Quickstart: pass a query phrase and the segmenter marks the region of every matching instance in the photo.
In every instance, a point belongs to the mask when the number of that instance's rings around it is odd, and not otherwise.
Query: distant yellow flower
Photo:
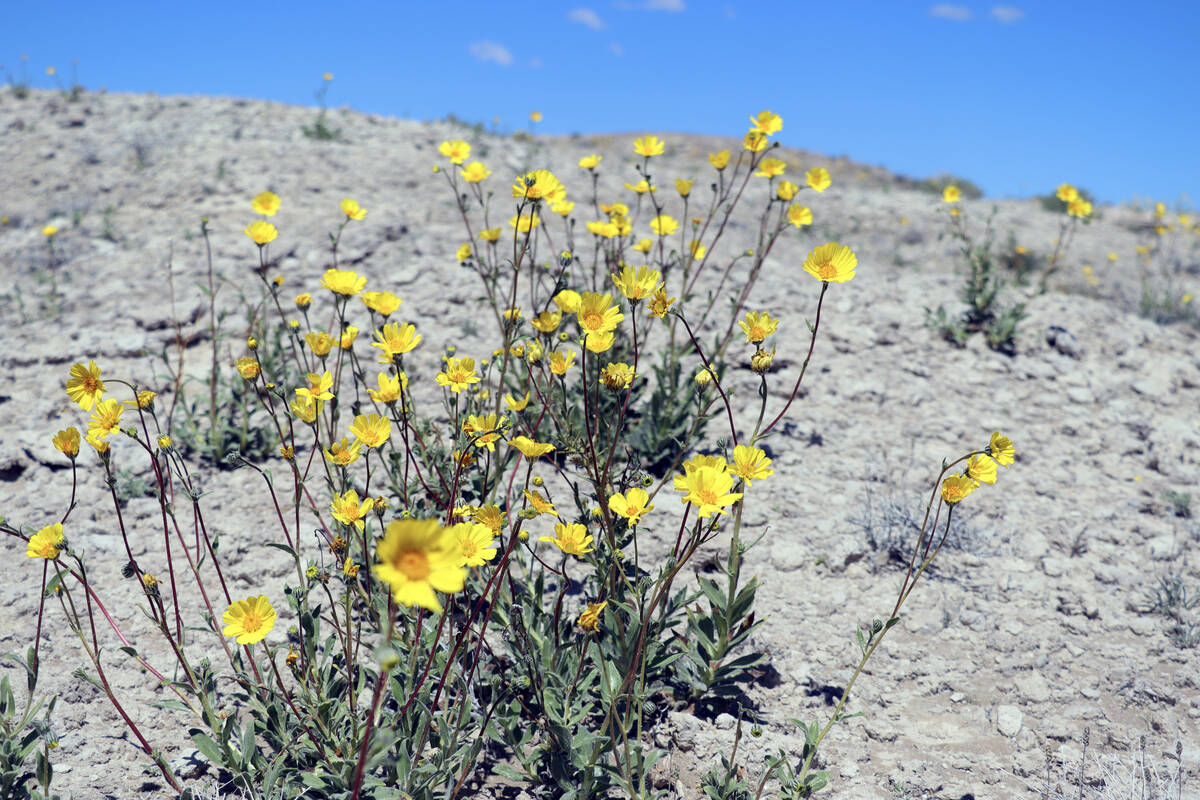
[[[367,415],[357,415],[349,427],[349,431],[360,442],[368,448],[378,448],[391,437],[391,424],[389,419],[374,413]]]
[[[333,80],[333,74],[329,72],[323,73],[322,78],[324,81],[328,82]]]
[[[438,149],[440,154],[449,159],[451,163],[461,165],[465,159],[470,155],[471,147],[467,142],[459,140],[447,140],[440,144]]]
[[[943,202],[948,203],[958,203],[961,199],[961,190],[955,185],[948,185],[944,187],[942,195]]]
[[[558,200],[551,203],[551,210],[565,218],[573,211],[575,204],[573,201]]]
[[[305,339],[313,353],[317,356],[322,358],[328,355],[333,346],[333,339],[328,333],[321,331],[311,331],[305,335]]]
[[[603,155],[594,154],[583,157],[579,160],[578,165],[581,169],[594,170],[603,159]]]
[[[707,250],[700,242],[699,240],[694,240],[689,243],[689,249],[694,260],[701,260],[705,257]]]
[[[352,271],[335,269],[331,268],[325,271],[320,287],[339,295],[352,296],[361,292],[366,285],[366,278]]]
[[[780,131],[783,125],[782,120],[780,116],[768,110],[765,110],[750,118],[752,125],[751,131],[756,130],[768,136]]]
[[[743,149],[750,152],[757,153],[761,152],[767,149],[769,143],[767,135],[758,130],[752,130],[745,135],[743,145]]]
[[[264,191],[252,199],[252,210],[256,213],[269,217],[275,215],[280,208],[281,202],[279,196],[270,191]]]
[[[604,333],[614,330],[624,318],[618,306],[612,302],[612,294],[601,294],[593,292],[584,292],[581,296],[581,303],[577,313],[578,321],[581,331],[585,333]]]
[[[821,167],[814,167],[805,172],[806,182],[808,186],[818,193],[823,192],[831,185],[831,177],[827,170]]]
[[[240,375],[246,380],[252,381],[256,379],[260,373],[261,367],[255,358],[251,356],[238,358],[235,363],[235,367]]]
[[[649,253],[653,246],[653,241],[648,238],[639,240],[635,245],[634,244],[632,249],[645,254]]]
[[[241,645],[253,644],[263,640],[274,627],[277,617],[275,610],[265,595],[248,597],[244,600],[234,602],[223,614],[222,620],[225,624],[223,635],[236,637],[236,642]]]
[[[780,182],[777,188],[777,197],[784,201],[789,201],[793,199],[799,190],[798,186],[790,181],[785,180]]]
[[[60,548],[64,541],[63,527],[61,523],[54,523],[41,529],[28,540],[27,547],[27,557],[51,560],[59,556]]]
[[[715,153],[708,153],[708,159],[714,168],[718,170],[723,170],[728,164],[730,160],[730,152],[727,150],[722,150]]]
[[[379,359],[379,363],[390,364],[394,362],[397,357],[412,351],[422,340],[422,336],[416,333],[415,326],[410,323],[402,327],[397,323],[388,323],[375,333],[379,341],[372,342],[372,346],[381,349],[382,353]]]
[[[505,523],[505,517],[503,513],[495,504],[489,504],[472,510],[471,516],[474,521],[485,525],[495,532],[499,532],[503,527]]]
[[[104,438],[95,436],[89,431],[88,435],[85,437],[85,441],[92,446],[99,455],[103,456],[109,452],[110,448],[108,441]]]
[[[403,300],[390,292],[364,292],[359,296],[364,305],[369,309],[384,316],[385,318],[397,310]]]
[[[435,520],[402,519],[389,523],[384,536],[377,546],[377,557],[380,563],[373,565],[372,572],[390,587],[395,602],[408,606],[418,606],[439,614],[443,608],[434,592],[454,593],[462,590],[465,583],[465,569],[461,565],[462,547],[455,532],[449,528],[444,528]]]
[[[561,323],[562,315],[562,311],[547,311],[542,312],[530,321],[531,326],[541,333],[549,334],[556,330]]]
[[[301,310],[305,310],[311,306],[312,300],[311,293],[305,292],[297,295],[294,299],[294,304]]]
[[[624,182],[624,188],[639,194],[643,194],[656,191],[656,187],[649,183],[644,177],[635,184]]]
[[[120,428],[120,422],[124,409],[123,404],[114,399],[98,401],[90,418],[88,428],[88,436],[102,440],[112,434],[119,432]]]
[[[688,197],[691,193],[694,182],[694,179],[687,179],[677,178],[675,181],[676,188],[681,197]]]
[[[584,338],[584,345],[588,351],[596,354],[600,354],[606,352],[612,348],[615,340],[615,334],[612,330],[611,331],[597,332],[585,333]]]
[[[954,505],[966,498],[975,489],[975,483],[966,474],[956,474],[944,478],[941,489],[941,496],[947,504]]]
[[[349,220],[362,221],[367,214],[367,210],[363,208],[354,200],[350,198],[345,198],[340,201],[340,208]]]
[[[608,389],[616,391],[628,389],[636,376],[633,367],[622,362],[608,364],[601,370],[600,380]]]
[[[300,399],[319,400],[328,400],[333,398],[332,386],[333,382],[332,374],[328,369],[321,373],[308,373],[306,377],[309,385],[295,389],[296,394]]]
[[[1091,203],[1081,197],[1078,197],[1068,203],[1068,211],[1069,215],[1082,219],[1086,218],[1092,214],[1093,208]]]
[[[712,383],[716,376],[711,367],[704,366],[700,368],[695,374],[693,380],[697,387],[702,389],[708,386]]]
[[[592,551],[593,536],[586,533],[585,525],[577,523],[555,523],[555,537],[545,536],[539,537],[539,541],[552,542],[565,554],[569,555],[582,556]]]
[[[651,314],[657,318],[662,320],[669,311],[676,298],[668,296],[665,290],[660,288],[651,299],[648,308]]]
[[[754,175],[760,177],[774,177],[782,175],[786,169],[786,162],[777,158],[770,157],[762,159],[759,163],[759,169]]]
[[[775,353],[774,345],[771,351],[767,351],[759,347],[751,358],[750,364],[753,371],[758,374],[763,374],[770,370]]]
[[[82,410],[90,411],[106,390],[106,386],[100,378],[101,370],[93,361],[89,361],[88,366],[78,363],[72,365],[66,385],[66,391],[71,401],[77,403]]]
[[[340,347],[344,350],[348,350],[352,348],[353,344],[357,337],[359,330],[356,326],[348,325],[342,332],[339,342]]]
[[[356,439],[352,444],[348,437],[344,437],[331,444],[329,448],[324,451],[324,455],[329,462],[337,466],[347,466],[357,460],[361,454],[362,442]]]
[[[608,601],[600,601],[598,602],[589,602],[585,611],[581,613],[577,620],[577,625],[583,630],[588,633],[597,633],[599,630],[600,617]]]
[[[42,228],[41,232],[43,236],[47,238],[51,238],[57,234],[59,229],[56,225],[48,224]]]
[[[754,446],[738,445],[733,450],[733,462],[729,468],[730,472],[743,478],[749,487],[754,479],[764,479],[774,474],[774,470],[769,469],[773,459],[768,458],[763,450]]]
[[[471,522],[465,522],[452,525],[450,529],[458,539],[459,549],[458,567],[480,566],[495,558],[498,553],[495,540],[495,532],[487,526],[479,523]]]
[[[831,242],[813,249],[805,260],[803,267],[807,272],[820,280],[827,282],[845,282],[854,278],[857,264],[857,257],[849,247]]]
[[[510,439],[510,444],[518,450],[527,458],[532,460],[555,450],[555,445],[548,443],[540,443],[524,436],[517,436]]]
[[[716,514],[727,514],[725,507],[736,503],[743,497],[742,493],[732,493],[733,477],[727,470],[709,466],[702,466],[686,472],[682,479],[676,478],[676,487],[685,491],[684,501],[698,507],[700,519]]]
[[[773,319],[768,312],[748,312],[743,320],[739,320],[738,324],[747,337],[747,343],[758,344],[777,331],[779,319]]]
[[[625,265],[620,274],[611,276],[613,282],[625,297],[633,302],[650,297],[662,287],[661,272],[648,266],[642,266],[635,269],[631,266]]]
[[[514,228],[521,233],[527,233],[539,226],[541,221],[539,214],[526,212],[519,215],[515,215],[508,220],[508,225]]]
[[[982,483],[995,484],[997,480],[997,462],[987,454],[977,454],[969,458],[966,473],[976,486]]]
[[[559,376],[563,376],[573,366],[576,352],[568,350],[564,356],[563,351],[556,351],[550,354],[550,369],[552,373]]]
[[[608,507],[614,513],[628,520],[630,525],[638,525],[642,516],[655,508],[649,501],[649,494],[641,488],[633,487],[623,494],[618,492],[610,496],[608,500]]]
[[[798,228],[812,224],[813,219],[811,210],[807,207],[793,204],[788,208],[787,216],[790,223]]]
[[[1079,195],[1076,187],[1068,183],[1063,183],[1058,186],[1056,193],[1057,198],[1064,203],[1068,203],[1078,198]]]
[[[1114,262],[1118,261],[1119,257],[1117,253],[1110,250],[1107,254],[1107,261]]]
[[[634,141],[633,149],[636,154],[646,157],[650,157],[660,155],[664,152],[665,143],[657,137],[652,135],[648,135],[639,138]]]
[[[499,227],[495,227],[481,230],[478,235],[484,242],[494,243],[498,241],[503,230]]]
[[[519,412],[524,411],[530,400],[530,393],[528,390],[519,401],[514,398],[511,393],[507,393],[504,398],[506,406],[510,411]]]
[[[306,423],[311,424],[316,420],[316,417],[321,408],[321,401],[312,399],[311,397],[298,397],[290,406],[291,411],[297,418]]]
[[[546,515],[559,516],[552,503],[538,492],[526,490],[522,492],[530,505],[538,515]]]
[[[261,247],[276,239],[278,234],[277,230],[274,225],[260,220],[257,220],[249,224],[243,232],[248,236],[260,247]]]
[[[1007,437],[1001,435],[999,431],[995,431],[990,438],[989,447],[989,454],[995,461],[1006,468],[1013,464],[1015,460],[1015,450],[1012,441]]]
[[[461,358],[447,358],[444,370],[436,374],[436,381],[439,385],[450,388],[453,392],[458,393],[476,383],[480,383],[480,377],[475,374],[475,361],[469,357]]]
[[[78,455],[81,439],[79,431],[75,427],[71,426],[63,430],[58,431],[53,437],[52,442],[55,448],[73,460]]]
[[[530,121],[534,123],[540,122],[543,118],[543,114],[539,111],[535,110],[530,112],[529,117]]]
[[[543,169],[539,169],[530,172],[516,180],[512,187],[512,195],[514,199],[557,201],[565,199],[566,189],[551,171]]]
[[[467,182],[474,183],[478,183],[482,181],[493,173],[480,162],[474,161],[462,168],[462,176]]]
[[[658,215],[649,222],[650,226],[653,232],[661,236],[666,236],[675,232],[678,228],[678,221],[667,215]]]
[[[365,520],[374,504],[374,500],[366,497],[361,503],[356,491],[352,489],[341,495],[334,495],[331,503],[332,515],[335,519],[347,526],[352,526],[361,532],[365,529]]]
[[[610,221],[599,220],[597,221],[589,221],[586,225],[588,232],[594,235],[606,238],[613,238],[620,235],[620,228],[617,224]]]

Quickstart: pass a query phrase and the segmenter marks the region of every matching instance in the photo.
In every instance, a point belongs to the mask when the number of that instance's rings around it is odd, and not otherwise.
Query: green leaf
[[[213,765],[218,767],[225,766],[223,754],[219,745],[210,737],[206,734],[194,729],[191,733],[192,740],[199,751],[208,758]]]

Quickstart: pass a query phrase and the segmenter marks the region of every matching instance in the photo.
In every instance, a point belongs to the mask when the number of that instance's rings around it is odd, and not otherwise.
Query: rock
[[[186,780],[195,779],[207,771],[209,764],[208,760],[196,748],[183,753],[170,762],[170,767],[177,777]]]
[[[1042,568],[1045,574],[1050,577],[1059,577],[1066,573],[1068,569],[1068,563],[1061,559],[1052,557],[1045,557],[1042,562]]]
[[[1044,702],[1050,698],[1050,691],[1048,683],[1040,673],[1034,672],[1022,676],[1016,679],[1015,685],[1019,694],[1028,701],[1035,702]]]
[[[1055,324],[1048,327],[1045,334],[1046,342],[1051,348],[1068,357],[1077,358],[1081,355],[1082,349],[1076,337],[1064,327]]]
[[[1023,722],[1023,715],[1018,707],[1010,705],[1001,705],[996,708],[996,728],[1003,735],[1009,738],[1015,738],[1021,730]]]
[[[1154,560],[1168,560],[1175,557],[1176,549],[1176,541],[1174,536],[1169,534],[1164,534],[1150,540],[1147,546],[1150,558]]]
[[[668,718],[675,730],[674,739],[676,746],[682,751],[692,751],[696,744],[696,740],[701,728],[701,723],[696,717],[688,713],[672,711],[668,713]]]
[[[732,730],[737,721],[733,716],[727,713],[721,713],[716,717],[715,722],[716,727],[721,730]]]

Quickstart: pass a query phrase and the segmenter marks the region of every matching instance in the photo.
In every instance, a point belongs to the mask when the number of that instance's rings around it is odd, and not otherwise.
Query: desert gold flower
[[[663,286],[660,272],[648,266],[642,266],[635,269],[631,266],[625,265],[620,274],[611,276],[613,282],[625,297],[634,302],[651,296]]]
[[[370,310],[380,314],[386,318],[397,310],[402,301],[399,297],[390,292],[363,292],[360,296],[361,301]]]
[[[582,556],[592,551],[593,536],[586,533],[585,525],[577,523],[555,523],[555,537],[545,536],[539,537],[539,541],[552,542],[565,554],[569,555]]]
[[[623,494],[618,492],[610,496],[608,500],[608,507],[614,513],[628,520],[630,525],[638,525],[642,516],[655,508],[649,501],[649,494],[641,488],[633,487]]]
[[[532,460],[544,455],[555,450],[555,446],[550,443],[540,443],[524,436],[517,436],[510,439],[510,444],[518,450],[528,459]]]
[[[594,154],[583,157],[579,160],[578,165],[581,169],[594,170],[603,159],[603,155]]]
[[[44,226],[41,231],[42,235],[49,239],[56,235],[60,229],[56,226],[51,224],[47,224],[49,225]]]
[[[648,305],[649,312],[658,319],[662,319],[669,311],[676,298],[667,296],[665,289],[660,288],[651,299]]]
[[[263,640],[274,627],[277,617],[275,610],[265,595],[248,597],[244,600],[234,602],[223,614],[222,620],[225,624],[223,635],[236,637],[236,642],[241,645],[253,644]]]
[[[63,527],[61,523],[54,523],[41,529],[28,540],[27,547],[27,557],[49,560],[57,557],[64,540]]]
[[[784,180],[778,185],[776,193],[778,198],[784,201],[791,201],[799,191],[798,185],[790,181]]]
[[[89,431],[88,435],[85,437],[85,441],[94,448],[97,453],[103,457],[109,452],[110,448],[108,441],[104,438],[95,436]]]
[[[409,323],[402,327],[397,323],[388,323],[375,333],[380,341],[372,342],[372,346],[381,349],[382,353],[378,363],[391,364],[400,356],[412,351],[422,340],[422,336],[416,333],[414,324]]]
[[[578,626],[587,633],[597,633],[599,630],[600,618],[603,611],[607,604],[607,600],[597,602],[589,602],[585,611],[581,613],[577,620]]]
[[[531,320],[530,324],[537,330],[542,333],[549,334],[556,330],[561,323],[562,315],[562,311],[543,311]]]
[[[530,393],[528,390],[519,401],[514,398],[511,393],[505,394],[505,404],[508,409],[515,412],[520,412],[525,410],[529,403],[530,399]]]
[[[767,337],[775,333],[780,320],[772,318],[768,312],[748,312],[743,320],[739,320],[738,325],[746,335],[748,343],[759,344]]]
[[[446,358],[445,363],[445,369],[436,375],[436,380],[439,385],[450,388],[453,392],[458,393],[476,383],[480,382],[480,377],[475,374],[475,361],[469,357],[462,358]]]
[[[374,413],[366,415],[357,415],[348,430],[360,442],[368,448],[378,448],[391,437],[391,424],[389,419]]]
[[[607,331],[603,332],[592,332],[584,334],[584,342],[586,349],[590,352],[598,354],[606,352],[612,347],[615,340],[615,335],[614,331]]]
[[[1068,213],[1072,216],[1083,219],[1091,215],[1093,210],[1092,204],[1082,197],[1078,197],[1068,203]]]
[[[727,150],[721,150],[717,152],[708,154],[708,159],[714,168],[720,171],[726,168],[730,160],[730,152]]]
[[[1068,183],[1062,183],[1057,188],[1056,195],[1059,200],[1065,203],[1068,203],[1078,198],[1079,195],[1076,187]]]
[[[77,403],[82,410],[90,411],[106,390],[105,384],[100,379],[101,370],[93,361],[89,361],[88,367],[78,363],[72,365],[66,385],[66,391],[71,401]]]
[[[667,215],[658,215],[649,222],[650,226],[653,232],[661,236],[666,236],[675,232],[678,228],[678,221]]]
[[[307,373],[308,385],[295,390],[296,395],[301,399],[322,400],[328,400],[333,398],[332,386],[333,378],[330,370],[326,370],[322,373]]]
[[[377,546],[378,563],[371,570],[379,579],[388,584],[395,601],[406,606],[418,606],[439,614],[442,607],[435,592],[453,593],[463,590],[466,570],[460,564],[462,549],[458,536],[450,528],[444,528],[435,520],[402,519],[389,523],[384,536]]]
[[[601,294],[594,292],[584,292],[581,296],[580,306],[577,313],[578,321],[581,331],[585,333],[604,333],[614,330],[624,318],[617,305],[613,303],[611,294]]]
[[[269,217],[275,215],[279,209],[281,202],[279,196],[270,191],[264,191],[252,199],[252,210],[256,213]]]
[[[315,421],[318,414],[321,408],[321,401],[308,397],[299,397],[291,403],[290,408],[292,412],[297,418],[306,423],[311,424]]]
[[[58,431],[53,437],[52,442],[55,448],[73,460],[78,455],[81,439],[79,431],[75,427],[71,426],[63,430]]]
[[[571,350],[564,355],[563,351],[556,351],[550,354],[550,369],[552,373],[559,376],[563,376],[573,366],[576,352]]]
[[[987,454],[976,454],[969,459],[966,473],[976,486],[982,483],[995,484],[997,480],[997,462]]]
[[[736,503],[742,498],[743,494],[730,492],[733,486],[733,477],[727,470],[709,466],[701,466],[686,472],[682,479],[682,488],[680,478],[676,477],[676,486],[686,492],[683,500],[698,507],[700,519],[716,514],[727,514],[725,507]]]
[[[239,374],[246,380],[252,381],[256,379],[261,371],[260,365],[254,357],[250,356],[241,357],[235,362],[235,366]]]
[[[359,330],[356,326],[348,325],[342,332],[339,342],[340,347],[344,350],[350,350],[357,337]]]
[[[1007,437],[1001,435],[999,431],[995,431],[990,438],[989,447],[989,454],[997,463],[1007,468],[1015,462],[1015,450],[1012,441]]]
[[[954,505],[966,498],[975,489],[975,483],[966,474],[956,474],[944,478],[941,489],[941,497],[947,504]]]
[[[135,409],[149,409],[152,405],[158,394],[150,390],[141,390],[136,394],[136,399],[123,401],[128,408]]]
[[[321,331],[311,331],[305,335],[305,339],[313,353],[317,356],[323,358],[328,355],[333,346],[333,339],[328,333]]]
[[[332,268],[325,271],[321,284],[321,288],[327,289],[336,294],[347,296],[352,296],[360,293],[366,285],[366,277],[349,270],[341,270]]]
[[[509,219],[508,225],[521,233],[527,233],[539,226],[541,221],[538,214],[526,212],[519,215],[515,215]]]
[[[479,232],[479,238],[486,242],[493,243],[497,242],[501,235],[502,230],[499,226],[492,228],[484,229]]]
[[[694,182],[694,179],[687,179],[677,178],[675,181],[676,188],[681,197],[688,197],[691,193]]]
[[[782,130],[783,125],[781,117],[777,114],[768,110],[760,111],[756,116],[751,117],[752,126],[750,130],[757,131],[769,136]]]
[[[633,367],[622,362],[608,364],[601,370],[600,381],[609,389],[615,391],[628,389],[636,376]]]
[[[372,498],[367,498],[360,502],[357,492],[352,489],[341,495],[334,495],[331,503],[332,515],[335,519],[347,526],[352,526],[361,532],[365,529],[365,519],[375,502]]]
[[[774,474],[774,470],[769,468],[773,460],[768,458],[763,450],[757,447],[742,445],[737,445],[733,452],[733,463],[729,466],[729,471],[743,478],[748,486],[752,485],[752,481],[756,479],[764,479]]]
[[[665,143],[657,137],[652,135],[648,135],[639,138],[634,141],[633,149],[636,154],[646,157],[650,157],[660,155],[664,152]]]
[[[347,436],[334,442],[324,452],[326,458],[331,464],[344,467],[357,460],[361,453],[362,442],[356,439],[352,444]]]
[[[639,194],[643,194],[656,191],[656,188],[647,179],[643,178],[636,184],[625,182],[624,186],[627,190],[635,192]]]
[[[474,161],[462,168],[462,176],[467,182],[474,183],[478,183],[482,181],[493,173],[480,162]]]
[[[443,142],[438,146],[439,153],[450,160],[452,164],[456,164],[461,165],[465,159],[470,155],[471,147],[467,142],[459,140],[448,140]]]
[[[809,187],[818,193],[823,192],[831,185],[831,177],[827,170],[821,167],[812,167],[805,174],[806,182]]]
[[[368,394],[374,401],[384,403],[393,403],[399,401],[403,390],[407,390],[407,375],[402,372],[395,376],[387,372],[382,372],[377,375],[378,390],[367,388]]]
[[[613,238],[620,235],[620,227],[615,223],[605,220],[598,220],[596,221],[589,221],[586,225],[588,232],[594,235],[606,238]]]
[[[943,202],[948,203],[958,203],[961,199],[961,190],[955,185],[948,185],[944,187],[942,195]]]
[[[123,404],[114,399],[100,401],[96,404],[95,409],[90,418],[88,428],[88,436],[99,439],[103,439],[112,434],[120,431],[120,420],[124,410]]]
[[[256,220],[248,225],[243,232],[255,242],[259,247],[263,246],[276,239],[278,234],[277,230],[274,225],[260,220]]]
[[[537,515],[551,515],[557,517],[558,515],[556,510],[551,502],[537,491],[523,490],[524,496]]]
[[[481,566],[496,557],[497,551],[494,531],[486,525],[472,522],[463,522],[451,526],[449,530],[453,532],[459,544],[458,567]]]
[[[743,143],[743,149],[753,153],[758,153],[767,149],[769,142],[767,135],[758,130],[751,130],[745,135]]]
[[[786,169],[786,162],[781,159],[772,157],[768,157],[759,162],[759,169],[754,175],[760,177],[766,177],[770,178],[782,175]]]
[[[566,189],[553,173],[544,169],[537,169],[517,178],[512,187],[512,197],[518,199],[556,201],[565,199]]]
[[[496,442],[500,440],[502,431],[508,424],[508,420],[493,413],[486,415],[468,415],[462,424],[462,429],[476,447],[485,447],[490,451],[494,452]]]
[[[650,252],[653,246],[653,241],[648,238],[639,240],[635,245],[634,244],[632,249],[645,254]]]
[[[813,217],[811,211],[808,207],[791,204],[788,209],[787,216],[790,223],[798,228],[812,224]]]
[[[349,220],[362,221],[367,214],[367,210],[361,207],[358,202],[350,198],[343,198],[340,202],[339,207]]]
[[[551,203],[551,210],[556,213],[566,218],[571,213],[574,208],[575,204],[573,201],[558,200]]]
[[[774,345],[771,351],[767,351],[761,347],[757,349],[751,358],[751,369],[758,374],[763,374],[769,371],[771,367],[775,353]]]
[[[544,354],[544,351],[541,344],[536,341],[532,341],[528,343],[526,355],[526,359],[529,364],[535,364],[541,361]]]
[[[310,307],[312,300],[311,293],[306,292],[299,294],[295,297],[294,302],[298,309],[303,311]]]
[[[503,527],[505,523],[505,517],[503,513],[496,504],[490,504],[472,510],[471,516],[474,521],[485,525],[495,532],[499,532]]]
[[[804,262],[803,267],[809,273],[820,280],[827,282],[845,282],[854,278],[857,264],[857,257],[849,247],[831,242],[813,249]]]

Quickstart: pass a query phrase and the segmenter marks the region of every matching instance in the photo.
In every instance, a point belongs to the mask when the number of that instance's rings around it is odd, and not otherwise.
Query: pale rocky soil
[[[852,245],[861,260],[856,280],[832,288],[805,393],[784,436],[774,440],[776,476],[752,489],[750,533],[767,532],[746,563],[762,579],[759,612],[768,618],[758,641],[779,678],[751,688],[766,732],[741,750],[753,775],[766,751],[798,752],[802,739],[786,719],[827,716],[826,696],[846,681],[856,658],[853,626],[889,610],[902,574],[869,544],[860,521],[890,495],[915,512],[941,460],[984,442],[995,428],[1015,439],[1019,461],[965,504],[972,512],[963,549],[947,550],[860,683],[851,709],[868,712],[834,731],[824,748],[835,798],[994,798],[1039,796],[1046,748],[1054,759],[1054,780],[1070,786],[1084,727],[1091,728],[1091,752],[1131,762],[1144,735],[1149,760],[1173,773],[1175,741],[1184,744],[1185,797],[1200,797],[1200,677],[1195,650],[1177,650],[1163,633],[1165,621],[1138,610],[1160,575],[1177,574],[1200,585],[1200,523],[1173,515],[1161,495],[1200,487],[1200,356],[1195,329],[1155,324],[1136,315],[1136,247],[1147,213],[1126,207],[1100,207],[1099,220],[1079,233],[1060,282],[1030,302],[1014,358],[991,352],[977,338],[955,350],[922,325],[924,305],[957,307],[956,246],[937,234],[945,225],[936,200],[882,170],[795,150],[788,173],[827,165],[835,182],[824,195],[804,195],[817,224],[778,243],[750,305],[781,315],[780,361],[791,376],[802,359],[818,285],[798,268],[809,248],[831,238]],[[0,95],[1,322],[9,343],[0,358],[0,514],[36,529],[60,516],[70,493],[70,472],[49,441],[57,429],[87,420],[61,389],[71,362],[93,358],[108,376],[131,376],[162,390],[160,352],[174,341],[173,319],[183,320],[190,369],[199,373],[208,357],[200,282],[204,273],[198,218],[209,217],[218,272],[252,291],[253,248],[243,235],[251,197],[269,186],[284,198],[273,253],[292,293],[317,287],[340,197],[352,196],[371,212],[347,232],[342,254],[375,285],[404,295],[400,316],[417,324],[430,344],[414,367],[426,380],[443,343],[480,351],[464,327],[479,287],[453,260],[462,236],[443,177],[430,173],[438,141],[468,137],[498,193],[525,164],[554,168],[580,200],[588,187],[573,163],[593,149],[604,154],[601,200],[614,199],[634,173],[630,135],[518,142],[443,123],[424,124],[340,111],[330,114],[344,141],[314,142],[300,135],[314,110],[227,99],[85,94],[77,104],[39,91],[23,101]],[[84,658],[51,606],[40,689],[60,695],[56,787],[71,798],[162,797],[163,788],[102,696],[70,673]],[[223,532],[234,583],[246,590],[286,579],[286,566],[255,544],[271,522],[258,485],[243,472],[204,473],[208,522]],[[124,557],[105,487],[91,469],[84,470],[69,537],[85,553],[126,633],[159,666],[169,663],[119,574]],[[665,775],[685,798],[697,797],[698,776],[732,742],[731,718],[704,720],[677,712],[654,736],[671,751]],[[131,715],[172,758],[189,750],[184,721],[151,705],[158,697],[110,643],[106,664]],[[39,575],[14,542],[6,543],[12,569],[0,590],[0,651],[22,653],[31,642]],[[1028,200],[999,201],[996,229],[1039,252],[1049,251],[1059,220]],[[675,176],[712,175],[703,155],[720,141],[664,134],[670,146],[654,172],[667,197]],[[153,500],[131,500],[125,517],[147,559],[158,549]],[[58,223],[58,265],[50,270],[41,226]],[[752,245],[753,229],[745,223],[730,233],[729,253]],[[1089,290],[1078,268],[1093,263],[1101,285]],[[992,204],[974,200],[964,207],[977,224]],[[732,385],[752,396],[750,373],[737,372]],[[233,289],[225,286],[221,306],[236,308]],[[789,119],[781,139],[803,126]]]

